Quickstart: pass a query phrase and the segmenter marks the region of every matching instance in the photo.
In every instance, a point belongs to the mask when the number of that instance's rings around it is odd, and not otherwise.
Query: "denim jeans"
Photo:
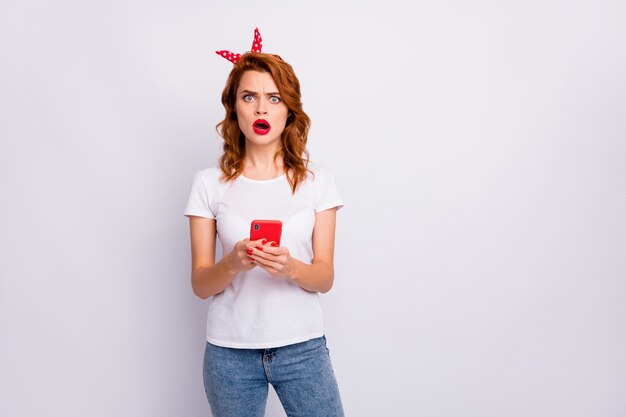
[[[264,415],[268,391],[268,384],[272,384],[288,417],[344,417],[338,388],[331,363],[325,337],[321,337],[304,342],[277,348],[265,349],[237,349],[220,347],[207,343],[205,351],[203,375],[206,394],[214,417],[260,417]]]

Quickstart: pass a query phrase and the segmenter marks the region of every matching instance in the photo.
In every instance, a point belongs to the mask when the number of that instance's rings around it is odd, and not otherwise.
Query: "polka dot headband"
[[[241,54],[231,52],[227,50],[219,50],[221,51],[216,51],[216,55],[217,54],[230,61],[234,64],[238,62],[241,57]],[[262,39],[257,27],[255,28],[254,35],[254,39],[252,45],[251,52],[262,52]]]

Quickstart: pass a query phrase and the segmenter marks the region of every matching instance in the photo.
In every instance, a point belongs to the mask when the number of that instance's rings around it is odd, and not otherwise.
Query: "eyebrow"
[[[255,95],[259,94],[258,93],[254,91],[248,90],[242,90],[240,94]],[[278,92],[269,92],[265,94],[269,96],[278,96],[281,94]]]

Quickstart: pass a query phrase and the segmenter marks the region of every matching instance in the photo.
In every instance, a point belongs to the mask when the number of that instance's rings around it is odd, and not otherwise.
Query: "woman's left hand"
[[[265,270],[273,276],[292,278],[296,265],[298,261],[291,257],[289,250],[285,247],[277,247],[275,242],[269,242],[262,246],[258,246],[253,249],[252,253],[248,255],[255,264]]]

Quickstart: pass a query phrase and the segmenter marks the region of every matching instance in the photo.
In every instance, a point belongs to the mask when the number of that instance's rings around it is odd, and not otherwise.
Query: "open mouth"
[[[270,131],[271,127],[269,123],[265,120],[261,119],[257,119],[253,124],[253,128],[254,132],[261,135],[265,135],[266,134]]]

